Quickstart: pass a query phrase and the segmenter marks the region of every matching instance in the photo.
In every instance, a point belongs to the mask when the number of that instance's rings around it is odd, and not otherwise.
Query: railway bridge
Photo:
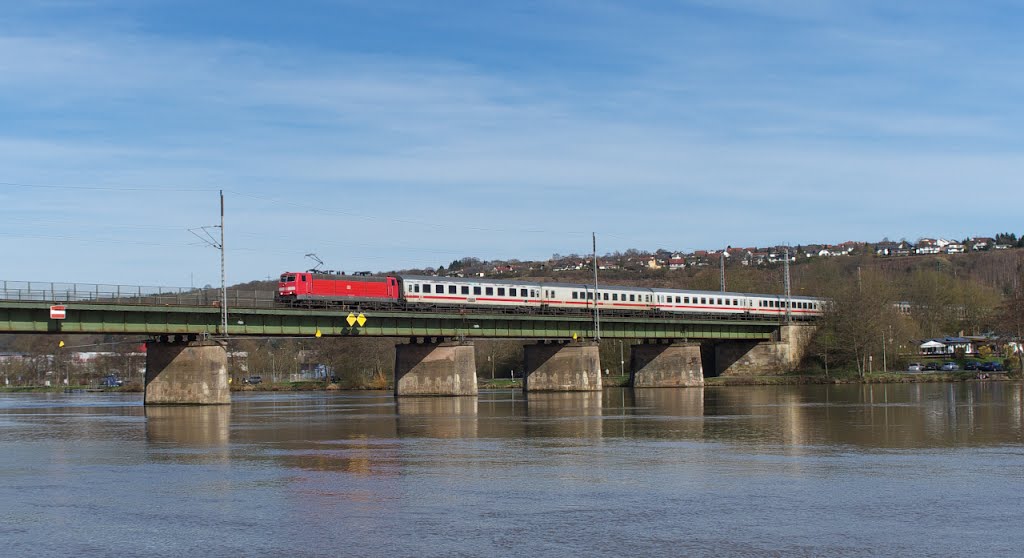
[[[602,389],[594,316],[470,310],[432,311],[360,308],[290,308],[275,305],[272,291],[229,291],[226,328],[216,289],[175,289],[109,285],[75,285],[3,281],[0,285],[0,333],[50,334],[122,334],[147,336],[145,404],[224,404],[230,402],[226,349],[230,338],[250,336],[267,337],[385,337],[396,338],[395,395],[477,395],[474,340],[485,338],[521,339],[525,344],[525,391],[585,391]],[[698,316],[636,314],[599,316],[600,338],[634,340],[629,376],[633,387],[679,387],[703,385],[705,369],[714,375],[791,370],[800,360],[814,325],[767,319],[722,319]]]

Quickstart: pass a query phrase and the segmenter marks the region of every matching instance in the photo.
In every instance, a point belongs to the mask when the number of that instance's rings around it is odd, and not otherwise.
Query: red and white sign
[[[56,305],[54,306],[50,306],[50,319],[66,319],[66,307],[62,305]]]

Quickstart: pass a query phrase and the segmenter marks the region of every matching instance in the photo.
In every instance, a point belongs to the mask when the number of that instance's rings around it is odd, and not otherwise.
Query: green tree
[[[899,320],[894,308],[897,291],[884,275],[873,270],[849,275],[832,285],[828,304],[817,335],[817,352],[839,365],[854,363],[860,376],[865,375],[868,355],[880,354],[890,328],[898,324]]]

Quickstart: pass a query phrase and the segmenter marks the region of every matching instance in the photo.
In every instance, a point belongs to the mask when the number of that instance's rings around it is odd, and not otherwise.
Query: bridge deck
[[[349,311],[332,309],[247,308],[229,306],[228,336],[313,336],[318,331],[325,336],[563,339],[594,336],[592,316],[525,314],[389,311],[365,311],[363,325],[349,323]],[[132,304],[100,304],[93,302],[66,303],[66,318],[62,320],[49,319],[49,301],[0,301],[0,333],[101,333],[157,335],[175,334],[222,335],[220,309],[213,306],[187,306]],[[621,316],[601,315],[601,337],[628,339],[771,339],[781,325],[775,320],[702,319],[684,316]]]

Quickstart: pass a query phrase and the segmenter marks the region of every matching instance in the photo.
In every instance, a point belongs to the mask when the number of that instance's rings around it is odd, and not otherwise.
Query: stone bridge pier
[[[410,343],[396,345],[396,358],[394,375],[395,396],[478,396],[478,388],[475,359],[475,348],[471,343],[445,342],[441,340],[431,340],[421,341],[414,338]]]
[[[630,385],[635,388],[660,387],[698,387],[704,385],[704,377],[700,343],[690,342],[668,342],[643,343],[631,346],[630,375]]]
[[[743,340],[719,342],[713,345],[714,375],[733,376],[765,375],[782,374],[796,370],[805,355],[816,328],[813,324],[794,324],[780,326],[777,337],[771,341],[755,341]]]
[[[163,336],[147,344],[144,403],[148,405],[213,405],[230,404],[231,400],[228,379],[228,362],[226,346],[223,342],[215,340],[197,340],[195,336]]]
[[[540,343],[524,346],[524,356],[525,372],[523,384],[523,392],[550,391],[600,391],[602,387],[601,371],[598,344],[589,342],[579,343]]]

